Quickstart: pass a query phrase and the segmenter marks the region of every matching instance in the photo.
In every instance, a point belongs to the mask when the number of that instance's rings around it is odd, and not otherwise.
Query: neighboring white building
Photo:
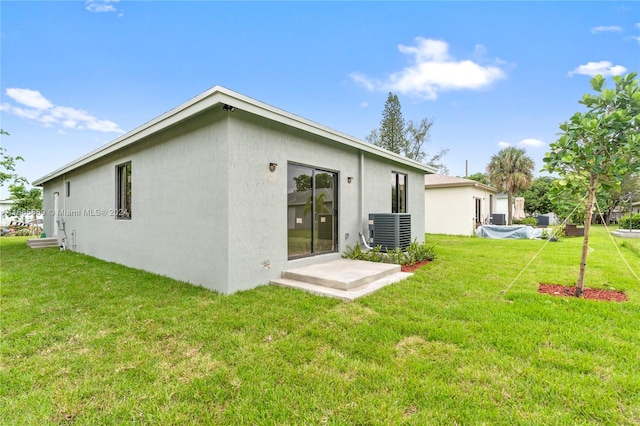
[[[9,225],[13,220],[22,220],[15,216],[8,216],[8,212],[12,207],[15,201],[10,199],[0,200],[0,226],[4,227]]]
[[[368,235],[368,214],[373,213],[411,213],[411,239],[424,242],[424,175],[435,169],[227,89],[217,86],[33,183],[44,189],[45,230],[49,237],[70,238],[69,246],[85,254],[185,281],[227,294],[261,285],[280,277],[283,270],[338,259],[347,246],[356,246],[360,231]]]
[[[508,218],[508,195],[505,193],[498,193],[496,197],[497,202],[496,203],[496,208],[495,212],[499,214],[504,214],[506,218],[507,216]],[[514,213],[514,209],[512,205],[512,214]]]
[[[425,175],[425,229],[426,233],[460,235],[474,235],[477,224],[490,223],[492,213],[496,213],[497,190],[490,186],[468,179],[435,174]]]

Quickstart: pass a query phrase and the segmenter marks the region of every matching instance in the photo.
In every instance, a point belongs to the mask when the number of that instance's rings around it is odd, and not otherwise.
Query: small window
[[[408,175],[396,172],[392,172],[391,183],[392,189],[391,193],[392,203],[392,213],[407,213],[407,176]]]
[[[70,197],[70,183],[68,180],[66,183],[66,196],[69,197]]]
[[[116,166],[116,219],[131,219],[132,213],[131,209],[132,193],[132,171],[131,162],[130,162]]]

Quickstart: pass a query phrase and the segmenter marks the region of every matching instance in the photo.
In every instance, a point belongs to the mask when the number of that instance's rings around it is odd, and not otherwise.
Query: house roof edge
[[[412,168],[421,170],[426,174],[437,173],[437,168],[409,159],[307,119],[301,117],[221,86],[217,85],[183,103],[69,163],[33,181],[33,186],[41,186],[45,183],[82,166],[135,143],[146,137],[150,136],[191,117],[196,114],[220,104],[227,104],[254,114],[331,139],[343,144],[405,165]]]

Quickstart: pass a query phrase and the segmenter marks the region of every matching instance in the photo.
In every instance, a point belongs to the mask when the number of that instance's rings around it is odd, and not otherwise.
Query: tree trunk
[[[508,206],[507,225],[512,225],[513,213],[513,207],[514,209],[513,203],[513,199],[512,194],[509,190],[507,193],[508,197]]]
[[[586,267],[586,263],[588,251],[589,236],[592,218],[592,210],[595,198],[597,183],[597,176],[591,175],[588,191],[588,195],[586,207],[586,212],[584,228],[584,235],[578,280],[576,284],[575,297],[582,297],[584,286],[584,278]]]

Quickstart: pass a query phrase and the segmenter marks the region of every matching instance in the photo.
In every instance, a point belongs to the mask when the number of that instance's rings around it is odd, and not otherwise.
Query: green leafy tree
[[[309,175],[303,174],[292,178],[296,184],[296,188],[295,192],[302,192],[310,190],[312,187],[312,177]],[[331,174],[323,173],[319,173],[315,175],[316,183],[316,188],[328,188],[332,187],[333,183],[333,177]]]
[[[584,183],[581,177],[576,175],[568,175],[561,179],[555,179],[551,187],[548,195],[554,204],[556,212],[561,220],[567,220],[568,223],[583,225],[585,221],[585,207],[583,202],[584,194]]]
[[[448,174],[449,170],[443,161],[443,157],[448,153],[449,149],[441,148],[436,154],[430,155],[423,151],[423,145],[430,143],[430,130],[434,123],[433,119],[424,118],[418,123],[414,123],[411,119],[406,126],[406,141],[404,145],[405,149],[403,155],[409,158],[429,165],[439,170],[441,174]]]
[[[479,172],[470,175],[466,178],[468,179],[476,181],[482,183],[486,185],[490,185],[488,174]]]
[[[575,113],[570,120],[560,125],[561,135],[559,139],[550,145],[551,151],[545,155],[543,170],[559,174],[563,180],[568,176],[579,177],[584,184],[585,200],[585,235],[583,243],[578,280],[576,284],[576,296],[581,296],[583,292],[592,213],[596,192],[601,186],[605,188],[618,187],[625,176],[640,171],[640,92],[635,72],[622,76],[614,76],[614,89],[605,89],[605,80],[600,74],[591,80],[591,87],[597,94],[585,94],[580,103],[586,106],[587,111]]]
[[[397,95],[390,92],[387,99],[382,113],[382,117],[379,130],[373,130],[370,135],[366,138],[369,142],[395,153],[400,154],[406,151],[406,136],[405,121],[403,117],[400,103]]]
[[[612,214],[616,208],[620,207],[624,208],[625,206],[624,200],[628,198],[630,194],[638,200],[640,200],[640,174],[629,174],[622,179],[619,186],[613,186],[609,188],[600,187],[596,194],[596,198],[604,216],[604,223],[610,223]]]
[[[14,200],[12,207],[7,212],[7,216],[15,216],[19,217],[24,221],[28,220],[27,217],[32,217],[33,221],[30,227],[30,233],[33,235],[39,235],[41,230],[37,222],[37,217],[38,211],[42,210],[43,205],[42,192],[39,188],[35,188],[27,189],[23,183],[10,185],[9,189],[10,195],[11,193],[10,199]]]
[[[33,211],[37,211],[42,210],[43,202],[41,188],[33,188],[27,189],[24,184],[19,184],[9,186],[10,197],[14,202],[11,208],[7,213],[9,216],[13,216],[20,212]]]
[[[586,221],[585,194],[588,183],[583,176],[572,174],[566,176],[562,179],[555,179],[546,195],[552,203],[555,211],[560,218],[567,218],[570,223],[583,225]],[[617,206],[625,207],[623,200],[630,194],[640,193],[640,180],[637,175],[628,175],[622,179],[619,187],[613,186],[606,188],[602,186],[598,187],[595,198],[598,204],[599,210],[603,214],[601,218],[597,208],[592,209],[594,215],[590,223],[611,223],[611,214]]]
[[[518,194],[521,190],[527,189],[533,181],[533,171],[535,163],[530,157],[526,155],[526,150],[510,146],[503,149],[491,157],[489,164],[487,166],[487,171],[491,185],[495,186],[498,190],[506,192],[508,197],[508,206],[513,206],[513,197]],[[508,224],[512,225],[512,209],[508,207]]]
[[[25,161],[21,156],[10,156],[5,148],[0,146],[0,187],[4,187],[6,183],[13,184],[25,183],[26,180],[15,173],[16,161]],[[1,129],[0,130],[0,135],[9,135],[9,133]]]
[[[424,118],[417,123],[411,120],[405,122],[398,96],[390,92],[384,106],[379,129],[375,129],[365,138],[368,142],[411,159],[433,166],[445,175],[449,172],[442,159],[449,149],[442,149],[433,155],[429,155],[423,151],[424,146],[430,142],[430,131],[434,123],[433,119]]]
[[[525,199],[525,211],[530,214],[545,214],[551,212],[558,214],[554,201],[550,198],[550,192],[554,182],[556,179],[549,176],[543,176],[534,179],[531,186],[527,189],[521,192],[521,196]]]

